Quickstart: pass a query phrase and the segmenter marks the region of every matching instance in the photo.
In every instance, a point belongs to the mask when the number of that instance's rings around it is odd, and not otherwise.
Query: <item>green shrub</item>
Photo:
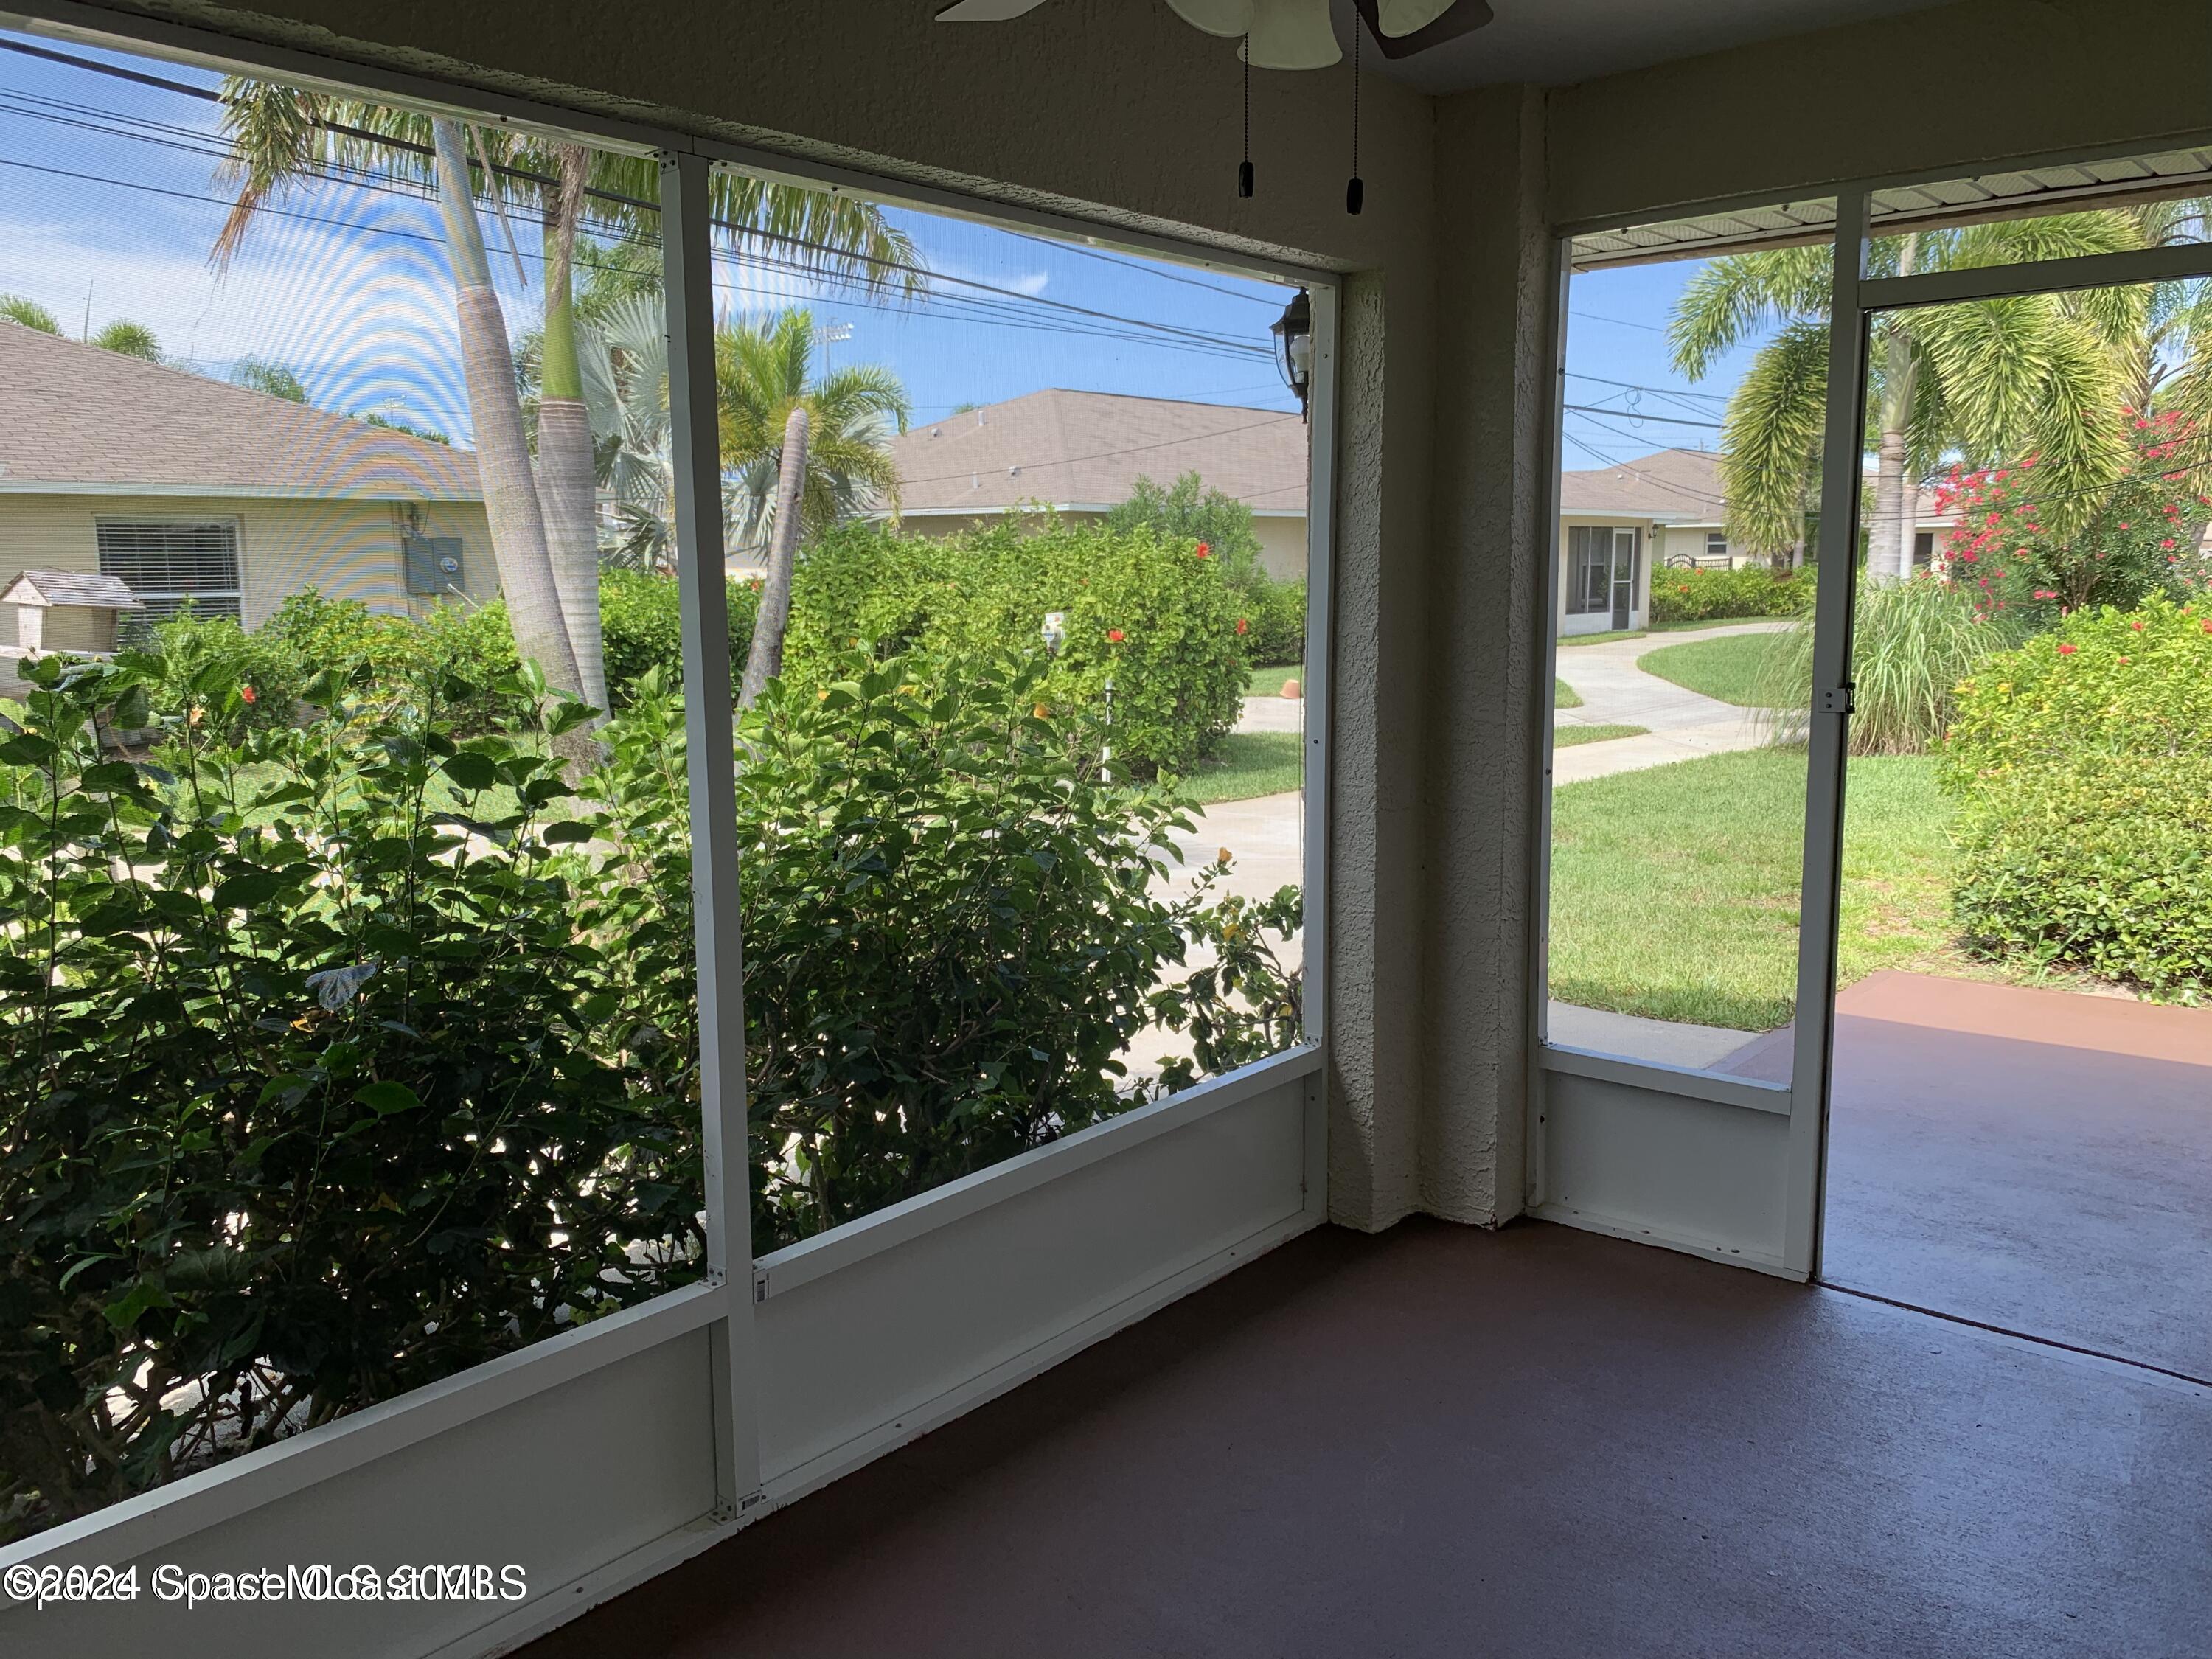
[[[295,725],[252,726],[228,658],[38,663],[0,750],[0,1537],[86,1513],[202,1464],[411,1389],[694,1277],[701,1255],[698,1053],[683,707],[656,668],[604,732],[611,757],[574,791],[553,752],[584,714],[526,667],[488,687],[451,674],[354,684],[343,661],[306,683]],[[1116,1055],[1148,1024],[1189,1032],[1198,1057],[1163,1078],[1166,1088],[1280,1047],[1298,1031],[1299,976],[1279,949],[1300,917],[1294,888],[1266,902],[1157,896],[1158,862],[1184,818],[1173,796],[1102,765],[1103,725],[1080,700],[1041,715],[1056,666],[1006,655],[876,660],[847,651],[806,684],[777,684],[742,722],[738,792],[755,1247],[769,1250],[1138,1104]],[[161,735],[150,761],[108,758],[88,736],[93,717]],[[300,606],[293,621],[359,636],[360,617]],[[1215,960],[1176,982],[1166,973],[1195,942]]]
[[[2156,598],[2130,614],[2107,608],[2075,613],[2057,629],[1988,661],[1961,692],[1945,757],[1944,784],[1961,801],[1954,908],[1970,946],[1986,956],[2083,968],[2163,1000],[2198,1001],[2212,990],[2212,616]]]
[[[166,688],[175,696],[184,697],[192,679],[211,676],[222,684],[240,688],[235,717],[241,726],[273,727],[290,722],[310,671],[304,659],[284,639],[262,632],[249,633],[229,617],[203,617],[188,609],[152,629],[154,651],[168,678]]]
[[[1986,612],[1969,590],[1925,572],[1901,581],[1861,579],[1855,599],[1851,669],[1854,712],[1848,726],[1851,754],[1893,755],[1924,753],[1942,742],[1953,718],[1956,688],[2020,636],[2009,617]],[[1778,733],[1786,740],[1801,740],[1810,706],[1814,625],[1808,615],[1784,633],[1773,635],[1759,686],[1757,701],[1773,710]]]
[[[466,696],[498,703],[507,731],[462,742],[434,694],[356,701],[333,674],[309,683],[300,725],[253,728],[227,665],[127,653],[112,664],[40,661],[0,755],[0,1093],[9,1119],[0,1148],[0,1490],[16,1500],[0,1532],[86,1514],[226,1449],[247,1449],[552,1334],[576,1314],[644,1298],[696,1273],[698,1186],[690,1040],[657,1003],[644,1019],[623,972],[635,928],[600,927],[578,884],[599,874],[558,844],[592,830],[546,819],[570,794],[547,747],[582,711],[542,697],[538,679]],[[88,734],[92,714],[162,736],[153,762],[108,758]]]
[[[1304,663],[1308,586],[1303,579],[1286,581],[1270,581],[1248,608],[1249,630],[1244,638],[1247,660],[1254,667],[1297,666]]]
[[[1051,663],[1040,700],[1053,708],[1103,710],[1111,681],[1115,753],[1145,775],[1186,770],[1211,753],[1237,720],[1249,671],[1237,630],[1238,598],[1208,552],[1142,530],[1125,533],[1054,522],[1030,531],[1009,520],[975,532],[940,538],[902,538],[878,526],[850,526],[819,541],[799,566],[785,662],[787,678],[818,685],[838,656],[869,642],[881,657],[917,647],[933,656],[1036,650],[1047,613],[1064,613],[1066,640]]]
[[[464,732],[478,733],[495,728],[501,712],[488,690],[518,668],[518,659],[504,604],[497,599],[482,605],[441,604],[422,619],[372,612],[358,600],[334,600],[308,588],[288,595],[258,631],[258,636],[278,641],[297,655],[308,672],[329,672],[343,685],[392,691],[433,679],[467,686],[474,700],[446,711]]]
[[[852,652],[831,661],[818,686],[777,683],[743,720],[738,841],[756,851],[739,868],[746,942],[746,1011],[756,1176],[755,1248],[770,1249],[984,1167],[1133,1104],[1115,1054],[1155,1016],[1150,1001],[1161,974],[1184,950],[1175,912],[1150,890],[1170,828],[1188,826],[1175,801],[1160,788],[1106,781],[1094,720],[1038,716],[1050,673],[1042,659],[994,655],[875,662]],[[680,714],[641,701],[629,723],[678,733]]]
[[[600,595],[603,645],[610,699],[619,710],[647,674],[658,669],[666,687],[682,684],[681,625],[678,585],[672,576],[656,572],[608,568],[600,574]],[[732,580],[727,584],[733,689],[741,679],[759,603],[758,584]]]
[[[1747,566],[1728,570],[1659,567],[1651,571],[1649,620],[1653,623],[1771,617],[1794,617],[1810,608],[1814,577],[1810,568],[1778,575],[1765,566]]]

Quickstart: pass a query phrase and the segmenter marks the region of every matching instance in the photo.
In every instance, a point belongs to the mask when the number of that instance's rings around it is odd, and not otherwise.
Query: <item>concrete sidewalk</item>
[[[1778,619],[1695,629],[1581,646],[1560,645],[1554,671],[1583,700],[1581,707],[1555,711],[1554,726],[1632,725],[1647,727],[1646,735],[1610,739],[1554,750],[1553,775],[1557,785],[1658,766],[1709,754],[1759,747],[1765,740],[1754,712],[1712,699],[1642,671],[1638,660],[1656,649],[1736,635],[1777,632],[1789,626]]]

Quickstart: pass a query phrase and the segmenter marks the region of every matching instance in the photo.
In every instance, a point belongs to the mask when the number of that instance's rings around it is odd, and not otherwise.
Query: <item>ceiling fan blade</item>
[[[939,22],[991,22],[1008,21],[1024,15],[1042,3],[1044,0],[954,0],[954,3],[944,7],[935,14],[934,21]]]
[[[1453,0],[1377,0],[1377,15],[1380,34],[1400,38],[1413,33],[1433,21],[1451,6]]]
[[[1486,0],[1453,0],[1427,22],[1405,33],[1387,33],[1384,15],[1400,26],[1418,12],[1432,8],[1432,0],[1354,0],[1355,7],[1388,59],[1409,58],[1492,22],[1494,15]]]
[[[1240,38],[1250,33],[1254,26],[1255,0],[1167,0],[1171,9],[1186,22],[1207,33],[1226,38]]]

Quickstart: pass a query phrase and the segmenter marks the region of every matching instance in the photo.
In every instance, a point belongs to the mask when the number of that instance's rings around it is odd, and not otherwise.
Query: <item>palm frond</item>
[[[1831,306],[1832,256],[1825,247],[1811,246],[1757,251],[1715,259],[1702,268],[1685,287],[1668,324],[1668,340],[1674,368],[1691,380],[1701,378],[1718,356],[1771,324],[1826,316]]]
[[[1727,406],[1720,466],[1730,543],[1771,557],[1802,537],[1806,507],[1819,472],[1828,374],[1828,331],[1825,322],[1801,321],[1785,325],[1759,354]]]

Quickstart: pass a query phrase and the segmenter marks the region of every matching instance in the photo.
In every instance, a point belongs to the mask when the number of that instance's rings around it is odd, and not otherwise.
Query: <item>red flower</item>
[[[2078,647],[2069,643],[2061,643],[2057,647],[2057,653],[2062,655],[2067,655],[2073,654],[2078,650]]]
[[[2206,618],[2200,623],[2203,631],[2209,634],[2212,634],[2212,618]]]
[[[1243,635],[1249,633],[1249,619],[1241,617],[1237,620],[1236,631],[1239,635]]]
[[[249,684],[240,686],[240,691],[243,701],[249,705],[254,704],[258,699],[255,688]]]
[[[2130,529],[2131,526],[2129,522],[2122,521],[2118,526],[2118,529],[2124,532]]]
[[[1197,558],[1204,559],[1210,556],[1210,547],[1207,543],[1201,541],[1197,544],[1195,550]]]
[[[2160,545],[2162,549],[2172,550],[2178,546],[2178,542],[2172,538],[2166,538],[2161,541]]]
[[[1107,636],[1110,642],[1119,643],[1122,642],[1126,637],[1124,630],[1118,629],[1109,629]]]
[[[2135,631],[2142,631],[2145,626],[2144,623],[2139,619],[2131,623],[2131,629]]]

